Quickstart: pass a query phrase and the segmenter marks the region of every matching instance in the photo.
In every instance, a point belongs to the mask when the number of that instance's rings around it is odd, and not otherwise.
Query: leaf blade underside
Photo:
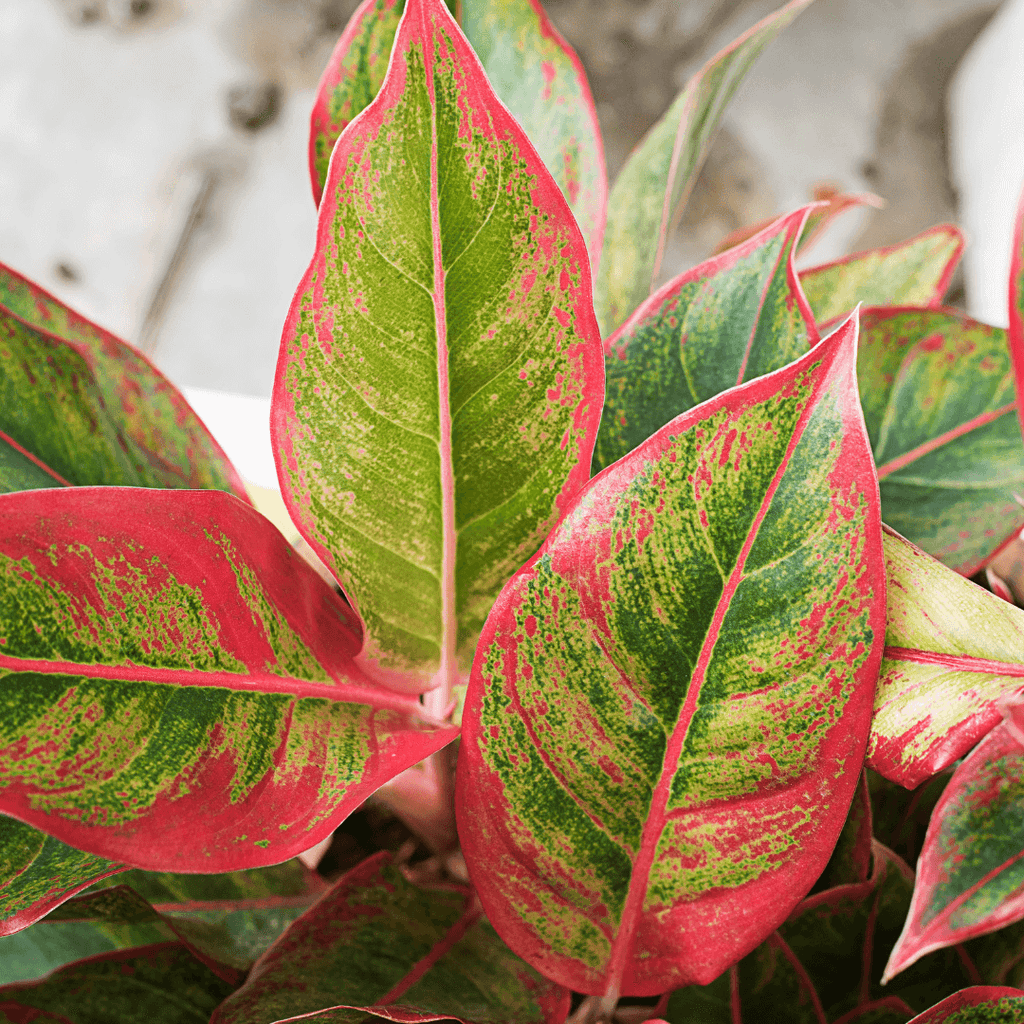
[[[978,322],[954,310],[895,307],[863,310],[858,367],[861,400],[878,470],[883,519],[894,529],[963,575],[970,576],[1024,527],[1024,511],[1015,496],[1024,492],[1024,452],[1016,414],[1013,369],[1005,331]]]
[[[339,138],[331,164],[331,178],[320,205],[317,251],[298,290],[285,326],[272,405],[272,435],[286,504],[303,534],[340,582],[364,621],[363,668],[398,690],[421,691],[454,678],[467,667],[486,613],[505,580],[536,550],[571,494],[586,482],[603,395],[603,370],[585,244],[560,192],[520,129],[493,94],[473,53],[440,0],[415,0],[406,7],[387,78],[377,97]]]
[[[255,967],[246,983],[216,1011],[210,1024],[249,1024],[285,1018],[359,1022],[369,1013],[394,1013],[396,1019],[413,1021],[452,1018],[474,1024],[561,1024],[569,1009],[569,991],[541,977],[507,949],[483,917],[470,891],[463,886],[434,890],[420,889],[408,882],[386,853],[378,853],[347,873],[321,901],[294,923]]]
[[[457,777],[457,816],[466,860],[489,917],[512,948],[544,973],[578,991],[646,995],[691,980],[711,980],[779,924],[825,866],[857,785],[884,625],[884,582],[874,485],[853,382],[854,321],[784,370],[730,391],[685,414],[592,481],[540,552],[508,585],[488,621],[471,677]],[[831,765],[812,831],[800,826],[818,763]],[[814,681],[819,671],[837,671],[835,699],[845,704],[840,727]],[[844,610],[809,583],[807,558],[820,582],[834,571]],[[778,686],[791,695],[792,720],[772,703]],[[775,729],[807,737],[806,745],[771,741]],[[767,847],[748,846],[748,813]],[[827,642],[812,624],[818,614],[835,631]],[[826,647],[836,655],[828,670],[814,668]],[[769,608],[781,615],[776,634],[765,623]],[[789,573],[785,600],[771,587]],[[754,901],[759,906],[756,922],[742,911]]]
[[[867,765],[905,788],[914,789],[964,755],[1002,719],[996,703],[1024,689],[1024,612],[949,569],[886,527],[882,538],[886,557],[888,611],[886,646],[877,686],[874,712],[867,750]]]
[[[176,387],[140,351],[85,318],[23,276],[0,263],[0,319],[36,329],[52,344],[59,340],[76,351],[88,366],[107,418],[124,438],[140,478],[118,482],[173,488],[208,488],[224,490],[245,501],[249,501],[241,477],[217,442]],[[112,482],[89,477],[78,482],[95,484]]]
[[[360,642],[351,611],[263,516],[223,491],[71,488],[0,495],[0,678],[6,713],[0,718],[0,810],[88,853],[151,870],[223,871],[275,863],[304,851],[324,837],[375,788],[455,737],[457,729],[422,723],[417,702],[374,686],[351,662]]]
[[[833,262],[801,271],[801,283],[819,324],[829,324],[850,313],[858,303],[868,306],[938,306],[942,301],[966,245],[962,234],[953,224],[938,225],[902,242],[886,247],[852,254]]]
[[[606,395],[591,471],[597,473],[630,451],[674,417],[729,388],[786,365],[818,343],[820,335],[800,287],[793,260],[797,243],[810,208],[804,208],[776,221],[744,243],[678,276],[654,293],[605,344]]]
[[[717,130],[723,110],[764,48],[809,4],[810,0],[793,0],[769,15],[715,56],[693,76],[668,109],[631,154],[611,189],[602,252],[595,283],[595,298],[602,336],[611,335],[655,289],[669,229],[685,201]]]

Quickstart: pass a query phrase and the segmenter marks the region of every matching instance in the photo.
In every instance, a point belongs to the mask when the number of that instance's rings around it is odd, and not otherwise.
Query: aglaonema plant
[[[1007,332],[942,306],[964,240],[947,224],[891,247],[798,271],[796,257],[840,210],[874,198],[838,195],[745,231],[708,261],[657,287],[667,239],[729,98],[759,53],[810,1],[793,0],[706,64],[644,139],[608,193],[599,128],[582,66],[535,0],[366,0],[351,19],[323,77],[311,120],[310,167],[319,220],[315,251],[285,321],[272,403],[272,435],[282,494],[293,521],[323,565],[318,573],[250,503],[238,474],[179,393],[144,357],[6,267],[0,280],[0,1021],[71,1022],[461,1021],[465,1024],[794,1021],[798,1023],[1024,1021],[1024,904],[1021,900],[1024,613],[970,581],[1023,527],[1024,460],[1014,367],[1024,367],[1024,212],[1018,217]],[[382,849],[330,879],[295,861],[373,797],[421,839],[420,861]]]

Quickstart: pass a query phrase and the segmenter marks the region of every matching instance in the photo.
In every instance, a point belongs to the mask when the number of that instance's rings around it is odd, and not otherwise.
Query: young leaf
[[[92,488],[0,495],[0,675],[6,708],[0,720],[0,809],[84,851],[148,869],[220,871],[275,863],[310,848],[382,783],[451,740],[458,730],[422,723],[417,701],[377,688],[352,665],[360,641],[349,609],[262,515],[224,492]]]
[[[998,986],[975,986],[959,991],[913,1019],[912,1024],[1021,1024],[1024,1020],[1024,990]]]
[[[929,952],[995,930],[1024,918],[1024,747],[1021,729],[1024,720],[1021,705],[1006,707],[1006,720],[994,728],[958,767],[934,810],[919,862],[913,900],[902,935],[893,950],[885,971],[886,981]]]
[[[1024,612],[953,572],[887,528],[883,537],[887,577],[887,623],[886,646],[875,696],[875,708],[867,750],[867,764],[887,778],[913,789],[964,755],[1002,719],[996,702],[1024,689]]]
[[[461,0],[461,24],[494,89],[524,130],[562,191],[583,233],[595,271],[601,253],[608,198],[608,183],[600,128],[586,75],[578,57],[551,22],[539,0]]]
[[[883,518],[890,526],[963,575],[972,575],[1024,527],[1024,510],[1015,496],[1024,492],[1024,452],[1015,407],[1013,372],[1005,331],[979,323],[953,310],[895,307],[862,312],[858,375],[862,404],[879,476]]]
[[[216,972],[230,980],[249,968],[283,929],[308,907],[327,886],[295,860],[270,868],[217,875],[175,875],[132,871],[111,877],[84,895],[71,899],[30,929],[0,938],[0,984],[38,977],[69,962],[111,950],[180,939]]]
[[[86,361],[95,380],[107,417],[126,439],[144,485],[173,488],[208,488],[225,490],[248,502],[243,482],[222,449],[182,395],[140,351],[81,316],[34,283],[0,263],[0,321],[19,320],[52,340],[59,339],[72,348]],[[9,370],[10,364],[4,359],[2,372]],[[92,479],[80,482],[103,483],[108,481]],[[34,372],[39,362],[29,363]]]
[[[941,303],[965,245],[963,236],[955,226],[944,223],[893,246],[852,254],[834,262],[805,270],[800,275],[802,285],[819,324],[827,324],[847,315],[858,303],[868,306],[936,306]]]
[[[608,189],[601,135],[590,89],[580,60],[551,23],[538,0],[464,0],[460,5],[462,27],[494,90],[520,124],[564,194],[579,224],[595,265],[601,249]],[[310,166],[315,201],[320,202],[335,142],[349,122],[374,99],[383,82],[391,49],[404,5],[403,0],[364,0],[349,22],[321,79],[311,119]]]
[[[1008,327],[1009,348],[1012,356],[1015,378],[1018,382],[1016,399],[1018,410],[1018,418],[1024,431],[1024,366],[1024,190],[1022,190],[1016,217],[1013,235],[1009,284]]]
[[[338,140],[320,210],[316,254],[296,294],[284,331],[273,400],[272,432],[284,497],[296,524],[357,606],[366,630],[360,665],[397,689],[421,691],[454,680],[461,665],[467,667],[484,618],[502,585],[543,540],[571,495],[586,481],[601,409],[603,370],[584,242],[563,197],[517,124],[494,95],[472,51],[440,0],[410,0],[403,18],[387,78],[376,99]]]
[[[246,983],[215,1012],[210,1024],[256,1024],[281,1018],[360,1022],[370,1013],[406,1021],[453,1019],[476,1024],[562,1024],[569,1008],[569,992],[541,977],[507,949],[487,922],[470,890],[460,887],[426,890],[411,885],[383,851],[348,872],[317,905],[300,917],[254,967]]]
[[[595,284],[595,300],[603,337],[613,333],[656,287],[669,230],[683,206],[720,123],[721,116],[742,80],[766,46],[809,4],[811,0],[792,0],[783,7],[763,20],[710,60],[688,83],[670,107],[631,154],[610,192],[603,248]]]
[[[70,964],[38,981],[0,987],[0,1022],[20,1024],[51,1019],[29,1015],[31,1008],[54,1016],[64,1024],[105,1024],[109,1022],[144,1021],[148,1024],[207,1024],[214,1009],[234,988],[199,962],[185,946],[177,942],[158,944],[100,955]]]
[[[680,275],[653,294],[605,344],[606,396],[592,468],[596,474],[630,451],[674,417],[721,392],[790,363],[820,340],[814,320],[801,291],[793,260],[796,243],[810,208],[805,208],[780,219],[743,244]]]
[[[43,917],[61,903],[99,879],[125,871],[125,866],[75,849],[15,819],[0,815],[0,937],[17,932]]]
[[[884,574],[875,485],[854,382],[855,320],[792,365],[729,391],[681,416],[599,476],[577,498],[539,553],[509,583],[488,619],[469,684],[457,776],[457,821],[469,870],[491,921],[512,948],[547,975],[580,992],[645,995],[691,981],[708,982],[776,928],[826,865],[858,783],[884,629]]]

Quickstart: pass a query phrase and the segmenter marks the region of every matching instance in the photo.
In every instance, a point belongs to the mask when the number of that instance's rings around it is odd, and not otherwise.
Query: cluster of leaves
[[[340,587],[332,587],[251,505],[236,471],[179,394],[144,357],[12,271],[0,267],[0,1003],[0,1021],[460,1021],[471,1024],[620,1020],[892,1024],[1024,1019],[1024,612],[969,580],[1024,528],[1024,459],[1015,378],[1024,376],[1024,205],[1017,223],[1007,332],[941,306],[964,242],[952,226],[799,273],[795,259],[839,211],[866,198],[841,195],[764,224],[712,259],[658,287],[665,242],[731,94],[763,47],[811,1],[793,0],[709,62],[635,150],[609,194],[597,121],[582,68],[535,0],[463,0],[456,19],[439,0],[364,0],[339,42],[313,112],[309,161],[320,217],[315,254],[284,324],[271,425],[282,493],[295,524]],[[381,850],[330,884],[292,858],[325,839],[376,791],[435,849],[431,878]]]

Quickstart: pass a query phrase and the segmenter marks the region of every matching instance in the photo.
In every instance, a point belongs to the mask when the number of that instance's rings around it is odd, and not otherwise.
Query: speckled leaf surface
[[[601,254],[608,198],[608,185],[601,134],[590,88],[580,60],[551,22],[539,0],[461,0],[461,24],[494,89],[527,134],[568,201],[586,242],[594,268]]]
[[[1006,719],[994,728],[957,768],[933,812],[919,862],[913,902],[902,934],[886,966],[886,977],[893,977],[930,951],[982,935],[1024,918],[1024,728],[1024,710],[1019,703],[1005,708]]]
[[[717,130],[724,110],[741,82],[764,48],[809,4],[811,0],[793,0],[763,20],[710,60],[688,83],[670,107],[631,154],[610,191],[603,248],[595,284],[595,303],[603,337],[617,329],[656,288],[669,229],[684,205]]]
[[[801,1024],[904,1024],[939,998],[971,983],[976,969],[965,951],[948,950],[918,965],[883,988],[881,978],[886,958],[899,934],[912,898],[913,872],[894,854],[877,841],[873,846],[871,873],[855,883],[836,886],[804,898],[777,932],[710,986],[691,986],[672,993],[665,1016],[669,1024],[760,1024],[777,1021]]]
[[[894,529],[955,570],[969,576],[1024,527],[1024,511],[1015,495],[1024,494],[1024,453],[1016,410],[1013,372],[1006,332],[973,320],[953,310],[897,307],[862,311],[858,372],[861,400],[878,471],[883,519]]]
[[[314,1020],[361,1021],[366,1013],[389,1007],[402,1020],[451,1018],[476,1024],[562,1024],[569,1008],[569,992],[540,976],[508,950],[487,923],[470,889],[456,885],[441,889],[421,889],[408,882],[387,853],[379,853],[348,872],[320,902],[297,921],[255,966],[246,982],[215,1014],[210,1024],[253,1024],[305,1015]]]
[[[135,348],[81,316],[22,275],[0,264],[0,338],[10,342],[18,330],[13,320],[36,328],[45,337],[43,348],[53,348],[58,339],[74,350],[91,370],[80,389],[89,392],[94,385],[108,420],[122,437],[142,485],[175,488],[212,488],[225,490],[248,502],[243,482],[221,448],[181,394],[149,360]],[[39,376],[74,374],[81,371],[60,366],[43,368],[37,342],[36,355],[27,365]],[[6,376],[13,368],[7,356],[0,363],[0,372]],[[24,397],[5,388],[3,403]],[[42,422],[35,429],[52,431],[55,425]],[[82,483],[135,482],[91,479]],[[62,383],[75,394],[74,380]]]
[[[963,236],[954,225],[939,225],[893,246],[853,254],[834,262],[805,270],[801,274],[801,282],[819,324],[829,323],[848,314],[859,303],[868,306],[902,305],[933,306],[941,303],[965,245]]]
[[[947,568],[890,530],[883,536],[887,576],[887,623],[886,646],[876,691],[874,712],[867,753],[869,767],[908,788],[914,788],[964,755],[1002,719],[996,702],[1024,690],[1024,612]]]
[[[20,1024],[34,1020],[24,1012],[30,1008],[56,1015],[69,1024],[118,1024],[141,1021],[151,1024],[207,1024],[213,1010],[235,987],[217,976],[180,943],[161,943],[136,949],[115,952],[89,958],[69,965],[39,981],[0,987],[0,1021]]]
[[[1012,356],[1016,380],[1024,382],[1024,190],[1022,192],[1017,211],[1012,241],[1008,296],[1008,332],[1009,346]],[[1024,426],[1024,385],[1018,385],[1016,397],[1020,421]]]
[[[579,992],[657,994],[676,984],[710,981],[777,927],[826,866],[858,783],[884,629],[884,580],[876,489],[854,384],[855,321],[783,370],[729,391],[679,417],[589,484],[540,551],[505,587],[482,636],[468,691],[457,777],[457,813],[464,854],[488,916],[511,947],[540,970]]]
[[[556,30],[538,0],[464,0],[460,5],[461,25],[495,92],[521,125],[564,194],[582,230],[594,262],[600,255],[608,190],[602,140],[590,88],[578,57]],[[373,100],[383,82],[394,38],[404,6],[401,0],[364,0],[345,28],[321,80],[311,118],[310,165],[315,201],[320,202],[334,145],[346,125]]]
[[[31,928],[0,938],[0,984],[37,978],[67,963],[92,955],[163,941],[183,940],[209,967],[228,980],[242,980],[238,973],[247,971],[272,941],[322,893],[327,885],[295,859],[273,867],[215,875],[181,875],[130,871],[108,878],[83,895],[69,900]]]
[[[801,291],[793,261],[795,246],[809,210],[803,209],[779,220],[744,243],[680,275],[653,294],[605,344],[606,390],[604,408],[592,468],[596,474],[630,451],[674,417],[721,392],[790,363],[819,341],[816,325]]]
[[[1024,991],[1002,986],[973,986],[959,991],[913,1019],[912,1024],[1022,1024],[1024,1020]]]
[[[154,870],[221,871],[276,863],[311,847],[384,782],[452,739],[458,730],[422,723],[416,701],[381,689],[362,676],[351,661],[360,641],[349,609],[262,515],[221,491],[70,488],[0,495],[0,674],[4,714],[0,715],[0,810],[88,853]]]
[[[75,849],[20,821],[0,814],[0,936],[7,936],[27,927],[76,893],[102,878],[125,871],[125,866]]]
[[[440,0],[413,0],[407,5],[387,79],[376,99],[339,139],[320,210],[316,254],[296,294],[284,331],[273,398],[272,433],[284,498],[297,525],[357,606],[366,630],[360,665],[396,689],[423,691],[466,670],[483,620],[503,583],[541,544],[566,502],[587,479],[603,396],[602,352],[592,306],[586,246],[562,195],[520,129],[495,96],[465,39]]]

